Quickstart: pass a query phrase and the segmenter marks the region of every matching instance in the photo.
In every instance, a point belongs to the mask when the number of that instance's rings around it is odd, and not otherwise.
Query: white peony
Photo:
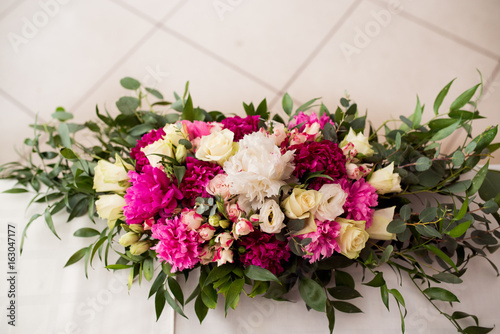
[[[292,162],[293,158],[293,151],[289,151],[282,155],[280,149],[275,144],[274,140],[261,132],[255,132],[248,135],[239,141],[239,151],[225,162],[223,167],[228,176],[227,181],[230,185],[231,194],[240,194],[240,201],[248,201],[253,209],[259,208],[264,203],[265,199],[279,194],[280,187],[286,184],[285,180],[289,178],[294,169]]]
[[[260,210],[259,216],[260,226],[261,231],[271,234],[274,233],[279,233],[286,224],[283,223],[285,216],[279,205],[276,201],[270,199],[270,200],[265,201]]]
[[[317,207],[313,209],[312,212],[316,220],[323,221],[327,220],[332,221],[339,216],[344,212],[343,207],[347,199],[348,195],[342,188],[339,184],[325,184],[318,190],[322,195],[321,199]]]

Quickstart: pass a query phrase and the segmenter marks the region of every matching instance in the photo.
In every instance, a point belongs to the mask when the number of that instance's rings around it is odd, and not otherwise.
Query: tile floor
[[[450,79],[457,78],[447,102],[479,81],[478,69],[485,79],[484,96],[479,109],[489,120],[478,122],[477,129],[500,122],[500,44],[496,33],[500,28],[500,3],[494,0],[468,1],[362,0],[314,1],[214,0],[208,1],[70,0],[3,0],[0,5],[0,68],[0,112],[5,121],[0,123],[0,140],[4,143],[0,163],[17,159],[23,139],[32,133],[28,126],[37,114],[42,121],[47,120],[57,106],[63,106],[75,114],[78,121],[93,118],[95,104],[115,110],[114,101],[124,93],[117,81],[124,76],[133,76],[167,94],[183,90],[185,82],[189,80],[195,104],[227,112],[242,113],[241,101],[258,102],[265,97],[273,111],[279,112],[282,93],[289,92],[297,103],[321,96],[328,107],[334,107],[346,91],[377,125],[389,117],[412,113],[417,95],[428,107],[427,117],[431,117],[431,107],[436,94]]]

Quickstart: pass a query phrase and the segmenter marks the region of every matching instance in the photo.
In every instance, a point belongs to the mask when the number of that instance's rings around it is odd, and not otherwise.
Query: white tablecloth
[[[7,260],[7,224],[15,224],[18,250],[22,230],[33,213],[43,211],[43,206],[37,205],[25,211],[26,206],[31,198],[30,194],[0,194],[0,289],[2,313],[0,324],[0,333],[60,334],[79,333],[114,333],[125,334],[148,333],[164,334],[215,333],[257,333],[261,334],[298,333],[328,333],[328,323],[325,315],[314,311],[307,311],[303,302],[280,303],[257,297],[254,301],[243,295],[236,311],[230,310],[225,319],[222,296],[219,309],[210,311],[203,324],[199,324],[191,304],[186,306],[187,320],[173,313],[167,305],[159,322],[155,321],[154,300],[146,300],[151,283],[144,280],[141,287],[136,282],[130,292],[126,290],[127,274],[113,274],[103,269],[100,261],[95,261],[94,269],[89,269],[89,279],[85,279],[83,261],[69,267],[63,268],[70,255],[87,244],[85,239],[69,236],[82,227],[91,227],[92,223],[83,217],[67,224],[64,213],[55,219],[56,230],[63,240],[58,240],[49,230],[43,220],[36,221],[30,227],[22,255],[16,259],[16,327],[8,326],[7,294],[9,290]],[[463,278],[464,283],[459,285],[443,285],[457,295],[461,303],[455,303],[453,310],[447,304],[438,302],[447,311],[459,310],[479,316],[482,326],[500,326],[498,311],[500,304],[500,280],[485,259],[475,258]],[[364,297],[352,301],[365,312],[361,314],[344,314],[336,311],[336,333],[400,333],[399,313],[395,302],[391,300],[391,312],[387,311],[381,302],[379,290],[361,285],[361,271],[349,268],[356,281],[357,288]],[[406,277],[401,288],[393,271],[385,268],[385,276],[390,288],[397,288],[403,293],[409,313],[406,319],[407,333],[455,333],[454,327],[430,305]],[[10,181],[0,180],[0,192],[14,185]],[[490,257],[500,267],[500,256],[499,252]],[[187,282],[190,293],[195,280]]]

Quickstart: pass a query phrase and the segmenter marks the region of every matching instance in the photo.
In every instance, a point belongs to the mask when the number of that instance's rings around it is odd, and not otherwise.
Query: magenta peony
[[[162,170],[146,164],[143,168],[143,173],[139,173],[132,171],[128,173],[132,186],[128,188],[124,197],[126,202],[123,212],[128,224],[141,224],[146,220],[154,217],[161,211],[165,214],[171,214],[177,206],[177,201],[183,198],[182,194],[173,182],[167,176]]]
[[[178,216],[170,219],[159,219],[157,224],[152,226],[152,238],[159,240],[156,246],[151,248],[157,252],[157,258],[168,263],[172,266],[172,272],[181,271],[185,269],[192,269],[200,260],[200,256],[202,252],[202,245],[198,242],[199,238],[198,233],[194,230],[189,229],[187,225],[183,223]]]
[[[342,182],[341,185],[345,191],[349,194],[345,204],[344,205],[344,210],[347,214],[347,219],[358,220],[363,220],[367,222],[365,228],[370,227],[373,218],[374,208],[378,203],[378,196],[374,187],[366,182],[364,178],[362,178],[351,184],[347,181]]]
[[[255,265],[268,270],[277,275],[284,271],[281,262],[289,259],[290,255],[288,246],[286,242],[277,240],[273,234],[266,234],[259,231],[255,231],[238,240],[238,245],[243,247],[246,249],[246,253],[240,255],[240,259],[246,266],[251,265]]]
[[[179,188],[184,196],[184,204],[187,206],[194,206],[196,197],[210,197],[209,193],[206,191],[206,187],[210,181],[218,174],[223,172],[222,168],[218,165],[210,162],[201,161],[191,157],[186,157],[186,171]]]
[[[254,132],[258,131],[258,127],[259,121],[260,116],[256,115],[254,116],[248,116],[244,118],[237,116],[227,118],[221,121],[225,129],[228,129],[234,133],[234,141],[237,142],[241,139],[247,134],[250,134]]]
[[[162,138],[165,134],[163,127],[159,129],[150,131],[150,132],[142,136],[142,138],[138,140],[136,146],[132,148],[130,154],[132,158],[136,160],[136,171],[141,172],[143,168],[143,166],[150,165],[149,161],[144,153],[141,149],[149,145]]]
[[[339,236],[341,227],[339,223],[335,221],[323,221],[323,222],[316,220],[317,231],[301,235],[300,239],[311,238],[312,240],[306,247],[307,252],[311,253],[311,255],[305,255],[302,257],[309,259],[309,262],[312,263],[332,256],[335,251],[340,252],[341,251],[340,247],[336,241],[335,238]]]

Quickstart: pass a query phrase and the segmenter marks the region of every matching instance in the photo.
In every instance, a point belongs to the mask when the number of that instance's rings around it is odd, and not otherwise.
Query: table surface
[[[58,240],[49,230],[42,220],[35,221],[30,227],[22,255],[16,258],[16,327],[8,326],[5,314],[0,322],[0,333],[64,334],[69,333],[118,333],[122,334],[149,333],[167,334],[176,333],[273,333],[328,333],[328,323],[325,315],[314,311],[308,312],[295,291],[291,297],[298,302],[277,302],[258,297],[252,300],[243,295],[237,311],[229,310],[228,318],[224,318],[223,307],[210,311],[203,324],[199,324],[191,304],[186,306],[187,320],[173,313],[167,305],[160,320],[156,322],[153,300],[146,300],[151,282],[143,281],[140,287],[136,281],[129,293],[126,286],[128,273],[119,274],[106,271],[98,261],[94,263],[94,269],[89,269],[89,278],[85,279],[83,261],[63,269],[63,267],[70,255],[86,245],[86,240],[68,236],[78,229],[92,226],[88,219],[80,218],[68,223],[64,214],[54,218],[56,229],[62,240]],[[452,309],[446,303],[441,304],[444,310],[451,312],[459,310],[479,316],[482,326],[498,325],[498,308],[500,304],[500,279],[485,259],[476,258],[470,264],[468,272],[463,276],[464,283],[459,285],[444,284],[462,301]],[[354,268],[349,268],[356,281],[356,287],[364,297],[352,301],[365,313],[353,314],[336,313],[336,333],[400,333],[400,316],[395,302],[391,300],[389,313],[380,300],[379,290],[361,285],[362,273]],[[406,276],[400,288],[396,275],[389,268],[381,268],[390,288],[397,288],[403,293],[408,310],[406,321],[407,333],[454,333],[454,327],[429,304]],[[7,224],[15,225],[18,250],[21,233],[32,214],[43,210],[43,206],[34,206],[26,211],[26,206],[31,198],[30,194],[0,194],[0,246],[0,266],[3,276],[7,276]],[[0,279],[0,289],[3,310],[8,301],[5,296],[8,289],[6,278]],[[10,181],[0,180],[0,192],[9,189],[14,184]],[[500,265],[500,255],[498,251],[490,257],[495,264]],[[186,283],[188,292],[193,290],[194,279]]]

